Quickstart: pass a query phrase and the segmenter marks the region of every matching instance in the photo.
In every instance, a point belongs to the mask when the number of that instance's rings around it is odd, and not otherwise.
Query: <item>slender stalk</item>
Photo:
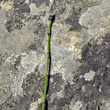
[[[43,97],[42,110],[45,110],[45,105],[47,92],[48,85],[49,75],[49,71],[50,57],[50,42],[51,34],[52,20],[52,16],[49,17],[49,22],[48,33],[48,37],[47,50],[47,58],[46,71],[45,82],[44,93]]]

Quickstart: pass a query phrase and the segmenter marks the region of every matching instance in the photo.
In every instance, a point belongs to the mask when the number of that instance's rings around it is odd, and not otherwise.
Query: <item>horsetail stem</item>
[[[49,16],[49,22],[48,33],[48,37],[47,50],[47,57],[46,70],[45,82],[44,93],[43,97],[42,110],[46,110],[45,109],[46,104],[45,106],[46,101],[46,98],[48,85],[49,75],[49,68],[50,64],[49,66],[50,62],[50,42],[51,34],[52,20],[53,19],[52,16]]]

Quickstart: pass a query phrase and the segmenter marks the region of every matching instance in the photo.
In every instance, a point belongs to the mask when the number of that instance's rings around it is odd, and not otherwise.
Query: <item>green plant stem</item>
[[[42,110],[45,110],[46,94],[47,95],[48,82],[49,78],[48,80],[49,76],[49,70],[50,56],[50,44],[51,32],[52,20],[49,20],[49,24],[48,31],[49,35],[48,33],[48,38],[47,51],[47,59],[46,70],[45,83],[44,93],[43,97]]]

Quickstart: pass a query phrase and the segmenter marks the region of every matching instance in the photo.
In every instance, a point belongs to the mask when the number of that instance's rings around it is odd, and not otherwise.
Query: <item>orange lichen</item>
[[[42,10],[46,10],[45,6],[44,8],[41,8]]]
[[[46,10],[48,8],[44,7],[39,8],[42,10]]]
[[[11,0],[4,2],[3,0],[1,3],[2,10],[7,11],[8,11],[13,7],[14,1],[15,0]]]

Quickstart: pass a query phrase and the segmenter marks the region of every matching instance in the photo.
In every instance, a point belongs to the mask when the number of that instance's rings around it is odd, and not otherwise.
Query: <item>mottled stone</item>
[[[32,0],[32,3],[36,4],[37,7],[39,7],[43,4],[46,3],[44,4],[49,5],[49,2],[51,1],[47,0]]]
[[[19,95],[22,96],[23,94],[23,90],[22,86],[23,80],[27,75],[35,71],[36,66],[38,62],[36,58],[36,52],[30,52],[30,54],[25,56],[22,56],[21,60],[20,64],[21,62],[21,66],[18,67],[18,72],[16,76],[11,76],[13,79],[13,84],[11,86],[12,92],[13,90],[13,95],[15,96]]]
[[[70,17],[65,20],[65,23],[73,26],[70,28],[70,31],[80,30],[81,29],[81,25],[79,24],[79,20],[78,15],[79,17],[78,13],[76,13],[74,12]]]
[[[109,21],[110,17],[110,1],[108,0],[102,0],[102,1],[98,6],[94,6],[90,8],[88,8],[88,10],[83,14],[79,20],[79,23],[83,26],[88,28],[88,34],[91,36],[104,36],[106,32],[107,34],[108,32],[110,28],[109,29],[110,19]]]
[[[109,99],[110,97],[110,73],[110,61],[109,57],[110,51],[109,17],[110,13],[110,4],[109,0],[17,0],[11,1],[3,0],[0,4],[1,7],[0,12],[0,98],[0,110],[31,110],[34,106],[37,110],[41,110],[41,105],[44,88],[46,67],[47,40],[48,26],[48,18],[50,14],[55,15],[55,20],[52,26],[51,49],[51,66],[49,87],[48,91],[46,105],[48,110],[110,110],[109,104],[110,105]]]

